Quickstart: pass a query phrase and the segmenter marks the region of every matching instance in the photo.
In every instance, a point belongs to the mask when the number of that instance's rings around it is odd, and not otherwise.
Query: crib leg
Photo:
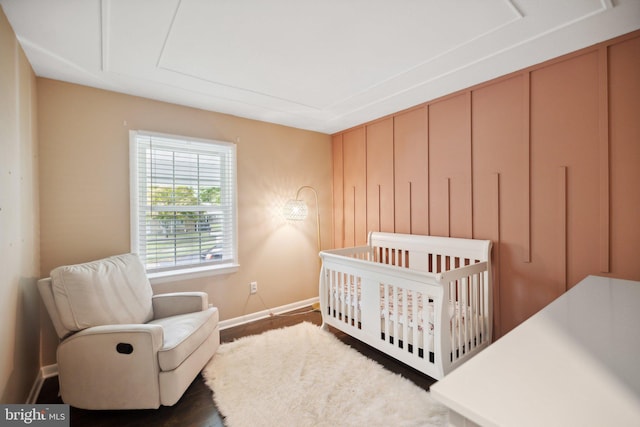
[[[329,326],[323,321],[320,327],[322,330],[329,331]]]

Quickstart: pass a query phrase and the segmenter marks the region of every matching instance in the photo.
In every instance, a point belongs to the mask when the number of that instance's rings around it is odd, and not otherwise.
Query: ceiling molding
[[[180,9],[182,4],[182,0],[178,0],[175,9],[170,23],[167,29],[158,58],[156,62],[156,67],[162,69],[166,69],[162,65],[163,58],[165,53],[167,42],[171,36],[174,26],[175,21]]]
[[[100,0],[100,18],[101,40],[100,47],[101,67],[101,71],[104,73],[108,72],[109,68],[109,40],[110,6],[111,0]]]
[[[503,28],[525,17],[515,6],[510,0],[505,0],[504,3],[510,5],[514,15],[512,19],[508,20],[485,32],[477,35],[461,43],[446,50],[386,79],[382,80],[360,92],[328,106],[329,109],[339,108],[340,105],[358,96],[385,85],[408,74],[435,62],[442,58],[453,54],[463,48],[472,44],[476,41],[498,31]],[[383,97],[377,98],[378,102],[401,94],[450,74],[452,74],[473,64],[487,59],[491,57],[490,55],[461,65],[442,74],[433,76],[409,86],[405,86],[396,92],[387,95]],[[362,104],[357,110],[361,110],[372,104]]]
[[[350,1],[272,0],[267,4],[258,0],[245,0],[241,6],[235,2],[172,0],[114,2],[110,0],[0,0],[2,7],[36,75],[223,113],[327,133],[340,131],[623,34],[640,28],[640,1],[634,0],[491,0],[477,2],[357,0]]]

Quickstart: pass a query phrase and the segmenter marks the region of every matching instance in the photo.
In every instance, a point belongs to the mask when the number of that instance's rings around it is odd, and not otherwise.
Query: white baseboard
[[[310,306],[320,300],[317,296],[309,299],[273,308],[226,320],[219,322],[221,330],[245,324],[254,321],[266,318],[302,308]],[[53,377],[58,375],[58,364],[54,364],[41,367],[28,396],[26,404],[35,404],[44,382],[48,378]]]
[[[266,318],[302,308],[310,306],[320,300],[317,296],[309,299],[269,309],[230,319],[219,322],[220,328],[221,330],[245,324],[254,321]]]
[[[57,364],[52,364],[40,368],[37,375],[26,401],[27,404],[35,404],[36,402],[44,382],[48,378],[53,377],[58,375],[58,368]]]

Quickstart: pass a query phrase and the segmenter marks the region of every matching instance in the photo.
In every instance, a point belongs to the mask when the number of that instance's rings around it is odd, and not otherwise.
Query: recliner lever
[[[132,353],[134,349],[132,345],[128,343],[118,343],[116,347],[116,351],[121,354],[130,354]]]

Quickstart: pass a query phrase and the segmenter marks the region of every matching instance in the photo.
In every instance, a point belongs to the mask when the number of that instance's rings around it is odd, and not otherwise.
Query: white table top
[[[432,396],[466,418],[482,426],[581,426],[640,426],[640,282],[590,276],[430,388]]]

